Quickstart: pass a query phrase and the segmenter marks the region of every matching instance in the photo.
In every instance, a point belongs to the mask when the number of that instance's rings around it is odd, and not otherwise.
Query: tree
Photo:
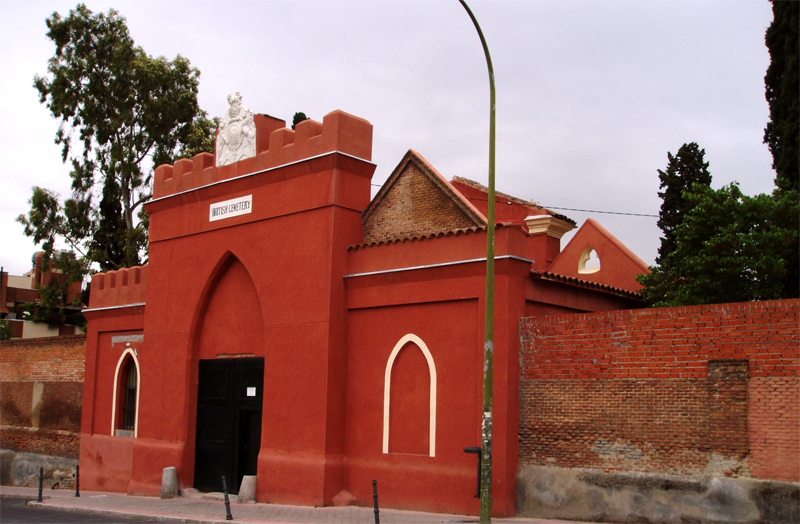
[[[640,275],[639,280],[645,287],[641,294],[649,306],[668,306],[795,297],[800,296],[800,163],[798,141],[800,114],[799,46],[798,33],[800,2],[773,1],[774,20],[766,33],[766,42],[770,52],[771,62],[765,78],[766,96],[770,106],[770,119],[765,130],[764,140],[772,154],[776,188],[771,195],[744,196],[735,183],[715,191],[709,187],[710,176],[702,159],[703,153],[695,144],[684,145],[675,157],[668,153],[669,165],[666,172],[659,171],[663,202],[658,223],[664,233],[656,267],[651,267],[650,275]],[[686,162],[681,153],[687,148]]]
[[[744,195],[735,183],[717,190],[699,183],[683,194],[689,209],[675,231],[676,249],[665,257],[661,265],[651,268],[652,274],[639,276],[639,280],[645,287],[641,294],[648,305],[659,307],[785,298],[784,280],[789,264],[788,249],[794,232],[787,224],[787,217],[797,217],[800,212],[796,204],[792,207],[788,201],[763,194],[752,197]]]
[[[0,319],[0,341],[5,340],[10,340],[12,337],[12,331],[11,326],[8,320],[4,319]]]
[[[215,152],[216,131],[219,126],[220,118],[216,117],[209,119],[205,111],[200,110],[187,134],[181,140],[180,147],[175,159],[186,158],[191,158],[200,153],[207,152]]]
[[[771,61],[765,77],[766,96],[770,109],[770,120],[765,128],[764,142],[768,144],[773,157],[773,167],[777,174],[775,182],[779,190],[800,190],[800,146],[797,141],[800,131],[800,42],[798,35],[800,24],[800,1],[773,1],[773,21],[766,32],[765,41],[770,53]]]
[[[62,147],[62,160],[71,162],[72,196],[61,205],[56,194],[42,188],[34,188],[30,212],[18,218],[35,242],[44,242],[46,260],[51,260],[55,241],[63,241],[80,254],[84,272],[95,262],[102,271],[137,265],[147,248],[147,221],[141,204],[151,197],[152,166],[174,161],[179,155],[213,149],[213,123],[197,106],[198,70],[179,54],[174,60],[150,57],[132,41],[124,19],[113,9],[106,14],[95,14],[81,3],[65,19],[55,12],[47,21],[48,36],[56,46],[56,53],[49,61],[47,77],[35,76],[34,83],[42,101],[61,122],[54,141]]]
[[[62,272],[52,274],[48,284],[42,285],[38,288],[41,293],[33,312],[32,320],[46,323],[53,328],[67,323],[80,326],[85,329],[87,321],[80,310],[81,303],[85,297],[78,295],[70,304],[68,300],[71,284],[80,281],[83,275],[81,262],[75,258],[74,252],[61,252],[55,254],[50,264],[57,267]]]
[[[791,232],[784,249],[787,262],[787,269],[785,273],[782,298],[800,297],[800,191],[795,189],[786,191],[782,190],[777,190],[772,194],[780,211],[779,218],[783,228]]]
[[[771,59],[765,78],[765,95],[770,107],[770,120],[765,128],[764,142],[768,144],[776,173],[774,198],[785,201],[781,205],[786,209],[796,209],[800,200],[800,41],[798,37],[800,22],[800,2],[773,1],[773,21],[766,32],[765,39]],[[784,281],[785,297],[795,297],[800,295],[800,227],[797,214],[785,216],[786,227],[793,228],[793,236],[787,249],[788,265]]]
[[[683,221],[685,215],[691,208],[691,203],[685,198],[685,192],[692,188],[694,184],[699,184],[709,187],[711,182],[711,176],[708,170],[708,163],[704,161],[705,150],[699,148],[697,143],[692,142],[681,147],[675,156],[668,152],[668,164],[665,171],[658,170],[660,181],[660,188],[659,195],[663,201],[659,215],[658,226],[663,232],[656,262],[663,265],[670,254],[677,249],[676,230]]]
[[[293,117],[292,126],[293,131],[295,129],[297,124],[303,121],[308,120],[308,118],[304,112],[296,112]]]

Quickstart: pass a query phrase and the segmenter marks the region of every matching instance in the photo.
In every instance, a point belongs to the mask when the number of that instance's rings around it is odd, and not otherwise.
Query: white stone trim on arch
[[[589,274],[599,272],[602,268],[602,262],[598,252],[589,244],[580,255],[578,265],[578,274]],[[586,266],[590,261],[594,261],[597,263],[597,267]],[[591,257],[592,253],[595,253],[596,259]]]
[[[428,364],[430,379],[430,400],[429,441],[429,457],[435,457],[436,429],[437,377],[436,369],[432,355],[426,344],[417,335],[411,334],[406,334],[395,345],[388,359],[385,371],[383,433],[383,453],[389,453],[389,435],[391,379],[391,373],[393,366],[398,354],[407,343],[412,342],[422,351]]]
[[[119,375],[121,367],[127,355],[130,355],[133,360],[137,373],[136,407],[134,429],[134,437],[135,439],[138,435],[139,404],[141,389],[141,372],[136,351],[128,343],[126,348],[119,359],[115,369],[114,386],[112,400],[111,435],[116,436],[117,393],[119,388]]]

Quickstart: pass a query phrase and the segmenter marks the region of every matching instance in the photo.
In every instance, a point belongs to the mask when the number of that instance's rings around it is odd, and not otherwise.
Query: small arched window
[[[600,271],[601,267],[601,263],[599,255],[595,249],[591,246],[587,246],[580,256],[578,266],[578,274],[591,274]]]
[[[139,364],[134,350],[128,347],[123,353],[118,363],[116,372],[113,404],[112,435],[130,437],[136,437],[138,432],[138,411],[140,384],[140,375]]]
[[[122,414],[121,421],[121,429],[132,432],[135,428],[136,412],[136,398],[138,386],[138,376],[135,365],[132,358],[128,358],[123,373],[124,382],[121,386],[122,390],[121,401]]]

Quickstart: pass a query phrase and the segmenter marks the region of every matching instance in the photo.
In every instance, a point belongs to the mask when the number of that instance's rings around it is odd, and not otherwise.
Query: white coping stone
[[[253,475],[245,475],[242,480],[238,495],[238,503],[255,503],[256,493],[257,476]]]
[[[163,469],[162,480],[161,499],[167,499],[176,498],[179,494],[179,488],[177,471],[176,467],[168,467]]]

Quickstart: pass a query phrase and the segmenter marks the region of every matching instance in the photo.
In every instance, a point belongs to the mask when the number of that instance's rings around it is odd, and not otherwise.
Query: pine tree
[[[770,109],[770,120],[765,128],[764,142],[768,144],[773,157],[773,167],[777,173],[776,186],[783,191],[800,189],[800,146],[797,139],[800,133],[800,41],[798,34],[800,23],[800,2],[794,1],[773,1],[773,21],[766,32],[765,41],[770,53],[771,61],[765,77],[766,96]]]
[[[764,142],[768,144],[773,157],[773,167],[776,172],[774,198],[781,200],[780,207],[784,212],[782,219],[783,227],[793,232],[786,245],[787,270],[784,279],[784,297],[800,297],[800,228],[797,211],[800,206],[800,55],[800,1],[773,1],[773,21],[766,32],[765,41],[770,53],[771,61],[765,77],[765,95],[770,107],[770,120],[765,128]]]
[[[657,263],[648,275],[640,275],[639,280],[645,287],[642,291],[643,300],[650,306],[670,306],[799,297],[800,291],[800,149],[797,142],[800,129],[800,81],[798,77],[800,54],[798,35],[800,2],[772,0],[774,19],[766,34],[766,42],[772,60],[765,78],[766,96],[770,106],[770,120],[766,126],[764,139],[772,154],[776,188],[771,195],[762,194],[751,197],[743,195],[735,183],[717,190],[710,189],[710,176],[701,150],[694,144],[684,145],[675,157],[668,153],[669,163],[666,171],[660,171],[662,206],[658,224],[664,233]]]
[[[674,156],[668,152],[668,164],[665,171],[658,170],[660,181],[660,188],[659,195],[663,201],[659,215],[658,226],[663,232],[656,262],[662,266],[667,260],[669,254],[675,251],[677,244],[675,236],[677,227],[682,223],[687,212],[692,208],[685,195],[686,191],[691,191],[695,183],[710,187],[711,176],[708,170],[708,163],[704,161],[705,150],[699,148],[698,144],[693,142],[682,146]]]
[[[293,117],[292,126],[291,126],[293,130],[295,129],[297,124],[301,122],[309,119],[304,112],[296,112]]]

